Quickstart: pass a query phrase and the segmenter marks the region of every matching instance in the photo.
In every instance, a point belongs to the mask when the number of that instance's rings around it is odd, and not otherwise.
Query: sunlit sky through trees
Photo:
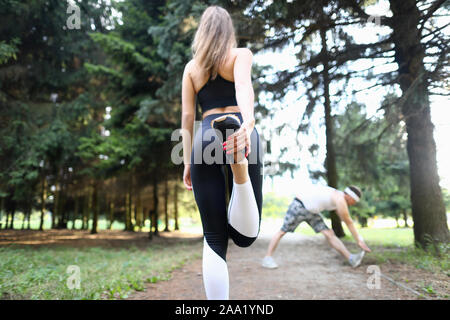
[[[318,105],[311,119],[311,127],[308,133],[302,133],[296,138],[296,130],[300,123],[307,101],[303,86],[299,82],[297,90],[288,91],[283,101],[270,102],[270,93],[262,93],[257,99],[269,108],[275,108],[276,112],[272,119],[263,119],[260,124],[261,128],[268,127],[274,128],[288,122],[289,128],[285,128],[278,134],[269,135],[267,130],[262,133],[266,139],[270,139],[272,154],[266,156],[270,159],[279,157],[279,150],[286,147],[289,151],[283,156],[283,161],[296,163],[300,165],[299,169],[295,171],[292,179],[290,171],[271,179],[265,176],[264,192],[273,192],[285,196],[292,196],[295,192],[296,186],[304,184],[313,183],[309,176],[308,168],[315,170],[322,170],[326,153],[325,142],[325,136],[324,113],[322,105]],[[448,96],[435,96],[430,96],[432,120],[435,127],[434,136],[437,148],[437,161],[441,187],[450,190],[450,145],[448,141],[450,134],[449,100]],[[389,87],[381,86],[353,94],[351,90],[359,90],[375,84],[361,78],[353,78],[349,83],[349,87],[346,95],[336,101],[332,100],[333,114],[343,112],[346,105],[353,100],[366,105],[368,116],[376,115],[384,96],[390,91],[401,95],[398,85]],[[266,73],[268,74],[295,67],[298,63],[296,56],[297,49],[291,45],[281,51],[274,52],[270,51],[256,54],[254,58],[255,63],[262,65],[269,65],[274,68]],[[379,36],[390,32],[389,27],[380,27],[368,22],[366,26],[352,27],[346,30],[354,37],[356,43],[376,42]],[[388,60],[359,60],[351,64],[350,68],[354,70],[362,70],[377,64],[374,73],[381,73],[398,69],[392,57],[387,65]],[[373,15],[390,15],[388,2],[384,1],[375,6],[367,8],[367,13]],[[314,142],[320,146],[316,157],[312,157],[308,149]],[[335,84],[331,82],[330,91],[332,96],[338,89]],[[326,185],[326,180],[318,182]],[[442,21],[442,25],[446,23]]]

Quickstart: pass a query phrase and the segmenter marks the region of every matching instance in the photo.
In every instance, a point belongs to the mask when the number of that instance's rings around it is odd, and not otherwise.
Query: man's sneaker
[[[358,267],[361,263],[365,253],[364,249],[363,251],[362,251],[358,254],[350,254],[349,262],[352,267],[354,268]]]
[[[266,256],[262,261],[262,266],[265,268],[273,269],[278,267],[278,266],[274,260],[271,256]]]

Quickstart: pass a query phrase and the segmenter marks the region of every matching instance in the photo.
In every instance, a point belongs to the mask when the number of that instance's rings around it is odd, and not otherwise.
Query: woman
[[[200,213],[204,236],[203,263],[203,278],[207,299],[229,299],[229,285],[226,255],[229,236],[238,246],[248,247],[255,241],[259,231],[262,203],[262,148],[255,128],[254,109],[254,95],[251,78],[252,54],[248,48],[237,48],[232,20],[226,10],[218,6],[210,6],[203,13],[192,45],[193,59],[185,66],[182,84],[182,121],[184,165],[184,184],[188,190],[192,190]],[[202,118],[201,127],[197,130],[193,143],[191,141],[195,116],[195,106],[196,96],[202,110]],[[227,209],[227,195],[231,194]]]

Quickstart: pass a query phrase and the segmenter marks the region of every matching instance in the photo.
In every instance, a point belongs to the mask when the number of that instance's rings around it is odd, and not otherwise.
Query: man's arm
[[[333,197],[336,203],[337,208],[336,210],[337,214],[341,220],[342,221],[346,224],[352,235],[356,243],[364,250],[368,252],[370,252],[371,251],[365,243],[363,239],[359,234],[357,231],[355,226],[350,216],[347,204],[344,198],[336,194],[337,192],[333,195]]]

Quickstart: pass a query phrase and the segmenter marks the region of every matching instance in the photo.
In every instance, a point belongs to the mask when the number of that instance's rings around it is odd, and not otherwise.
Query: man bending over
[[[278,266],[272,256],[281,238],[288,232],[294,232],[297,227],[301,222],[306,221],[313,229],[317,233],[321,232],[325,237],[330,246],[336,250],[348,261],[351,266],[355,268],[360,265],[365,252],[371,251],[357,231],[349,214],[348,206],[351,206],[359,202],[362,194],[360,189],[355,186],[349,186],[344,191],[340,191],[328,186],[311,185],[298,193],[290,205],[285,215],[283,225],[279,231],[274,235],[269,245],[267,253],[262,262],[262,266],[266,268],[277,268]],[[351,254],[339,238],[326,225],[321,214],[323,210],[336,211],[338,216],[347,226],[356,242],[362,250],[359,254]]]

